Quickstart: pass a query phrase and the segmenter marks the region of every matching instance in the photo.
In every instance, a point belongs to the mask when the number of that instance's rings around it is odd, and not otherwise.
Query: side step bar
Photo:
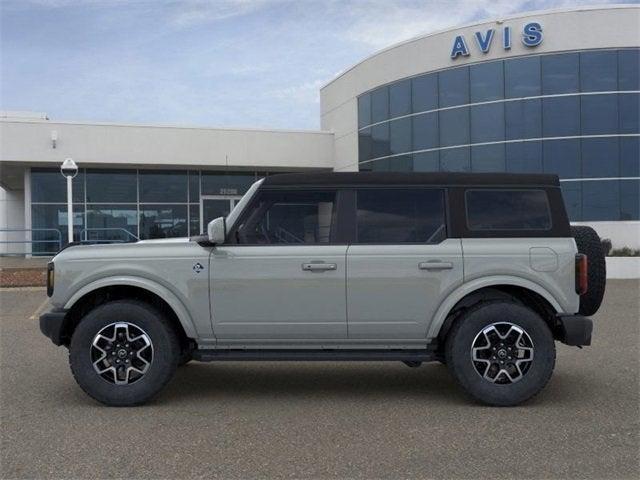
[[[259,350],[237,349],[194,350],[193,355],[194,360],[206,362],[215,361],[385,361],[424,362],[435,361],[439,358],[435,351],[430,349],[408,350],[403,349],[393,350],[358,350],[324,349],[320,350],[310,349],[265,349]]]

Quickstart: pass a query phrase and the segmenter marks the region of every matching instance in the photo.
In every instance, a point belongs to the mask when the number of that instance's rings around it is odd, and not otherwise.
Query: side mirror
[[[207,228],[208,238],[211,243],[218,245],[224,243],[226,236],[226,219],[223,217],[218,217],[210,222]]]

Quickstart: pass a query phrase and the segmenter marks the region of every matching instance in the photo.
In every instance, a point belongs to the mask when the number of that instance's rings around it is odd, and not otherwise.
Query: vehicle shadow
[[[322,362],[263,362],[259,363],[245,362],[221,363],[192,363],[178,369],[174,378],[156,401],[160,403],[212,399],[247,399],[276,396],[281,399],[291,399],[322,396],[333,399],[346,399],[368,397],[378,399],[382,397],[389,399],[396,397],[408,398],[415,397],[458,403],[473,403],[461,390],[451,377],[445,366],[437,363],[425,364],[418,368],[410,368],[400,363],[376,362],[352,362],[348,363]]]

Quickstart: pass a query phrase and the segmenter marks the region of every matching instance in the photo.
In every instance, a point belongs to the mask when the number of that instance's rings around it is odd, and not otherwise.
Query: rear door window
[[[384,243],[438,243],[446,238],[444,189],[415,189],[363,189],[357,191],[357,243],[363,244]]]
[[[477,189],[466,191],[465,196],[468,228],[473,231],[498,230],[551,230],[552,223],[547,194],[544,190],[526,189],[517,190],[513,189]]]

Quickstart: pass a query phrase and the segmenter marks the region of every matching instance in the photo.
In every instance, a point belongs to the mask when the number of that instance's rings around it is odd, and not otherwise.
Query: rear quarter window
[[[465,192],[466,214],[467,228],[472,231],[503,230],[517,231],[522,230],[533,230],[546,231],[552,228],[551,214],[547,194],[544,190],[530,189],[470,189]]]

